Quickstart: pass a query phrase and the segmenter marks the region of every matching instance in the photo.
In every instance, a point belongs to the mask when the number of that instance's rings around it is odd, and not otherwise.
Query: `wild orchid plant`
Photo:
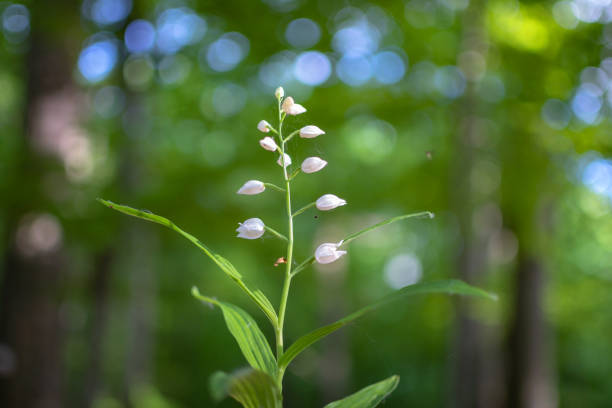
[[[276,141],[268,135],[259,141],[262,148],[279,154],[277,162],[282,169],[283,187],[257,180],[249,180],[238,190],[238,194],[252,195],[262,193],[268,188],[284,192],[285,199],[287,231],[286,236],[268,226],[259,218],[251,218],[239,224],[237,237],[247,239],[258,239],[267,232],[286,242],[286,254],[276,262],[284,264],[284,282],[277,311],[264,293],[259,290],[249,288],[245,283],[242,276],[229,261],[213,251],[194,236],[182,230],[171,221],[155,214],[103,200],[98,200],[111,208],[127,214],[166,226],[184,236],[207,255],[259,307],[271,324],[275,334],[276,353],[272,352],[270,345],[255,321],[247,312],[236,306],[201,294],[195,286],[192,290],[193,296],[210,305],[216,305],[221,309],[228,329],[233,336],[250,367],[228,374],[219,371],[211,376],[211,392],[216,400],[231,396],[246,408],[281,408],[283,379],[287,367],[301,352],[323,338],[380,306],[407,296],[431,293],[459,294],[495,298],[491,294],[456,280],[440,281],[410,285],[396,291],[379,301],[363,308],[335,322],[314,330],[298,339],[289,347],[285,349],[284,336],[285,317],[292,279],[314,263],[327,264],[335,261],[347,253],[344,249],[351,242],[369,231],[400,220],[415,218],[433,218],[433,213],[427,212],[403,215],[388,219],[357,232],[348,235],[338,243],[321,243],[312,255],[300,263],[294,262],[294,247],[295,241],[294,218],[313,206],[322,211],[329,211],[346,204],[346,201],[332,194],[323,195],[315,201],[294,211],[292,205],[291,184],[299,172],[308,174],[320,171],[327,165],[326,161],[318,157],[307,157],[298,169],[291,171],[292,160],[286,152],[288,143],[298,135],[304,139],[316,138],[326,133],[318,127],[311,125],[295,130],[287,136],[283,136],[283,125],[286,118],[304,113],[306,109],[291,97],[284,97],[284,89],[280,87],[275,91],[278,107],[278,128],[263,120],[256,126],[261,132],[275,134]],[[399,381],[399,376],[393,376],[364,388],[351,396],[328,404],[324,408],[370,408],[376,406],[395,389]]]

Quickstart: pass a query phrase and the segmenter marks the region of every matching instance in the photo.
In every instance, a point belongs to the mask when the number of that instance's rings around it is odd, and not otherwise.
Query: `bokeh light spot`
[[[247,92],[242,86],[229,82],[220,85],[215,88],[212,95],[213,108],[218,115],[222,117],[228,117],[233,116],[240,112],[245,107],[247,96]]]
[[[397,289],[418,283],[422,277],[422,265],[419,259],[414,254],[408,253],[393,256],[386,264],[384,268],[384,277],[387,284],[393,289]]]
[[[125,106],[125,95],[122,89],[116,86],[105,86],[100,89],[94,94],[93,101],[93,109],[98,115],[104,118],[110,118],[115,116],[122,112]]]
[[[206,55],[206,59],[210,67],[214,70],[220,72],[225,72],[234,69],[247,55],[249,51],[249,43],[248,39],[239,33],[234,32],[225,34],[211,44],[208,48]]]
[[[81,74],[88,82],[95,83],[102,81],[107,77],[116,65],[118,58],[118,49],[115,41],[111,40],[101,40],[93,43],[85,47],[81,52],[78,59],[78,67]]]
[[[578,89],[572,100],[571,105],[573,112],[579,119],[588,124],[593,124],[598,119],[600,110],[602,106],[601,91],[599,88],[591,84],[583,84]]]
[[[205,20],[196,14],[189,8],[184,7],[182,8],[171,8],[164,11],[160,14],[156,21],[157,29],[157,46],[160,51],[165,54],[172,54],[177,52],[182,48],[190,44],[194,44],[203,38],[207,30],[207,24]]]
[[[558,129],[559,130],[565,128],[569,123],[571,119],[571,111],[565,102],[557,99],[548,99],[542,107],[541,114],[542,118],[547,125],[554,129]]]
[[[344,55],[352,57],[357,57],[371,54],[377,50],[380,42],[380,34],[378,30],[367,22],[363,20],[338,30],[334,35],[332,41],[333,48]]]
[[[402,57],[395,52],[391,51],[384,51],[374,55],[374,76],[377,81],[383,84],[389,85],[390,84],[394,84],[398,82],[404,77],[406,70],[406,66]]]
[[[321,31],[318,24],[312,20],[307,18],[300,18],[290,22],[285,31],[285,38],[291,46],[302,49],[309,48],[317,44],[321,36]]]
[[[457,98],[464,93],[466,85],[466,81],[462,72],[456,66],[446,66],[437,69],[434,76],[434,84],[437,90],[444,96],[451,99]]]
[[[152,23],[145,20],[135,20],[128,25],[125,31],[125,35],[124,36],[126,48],[133,53],[142,53],[149,52],[153,47],[155,43],[155,29]]]
[[[307,85],[314,86],[322,84],[328,79],[331,74],[331,63],[328,57],[321,53],[316,51],[311,51],[300,54],[296,59],[294,67],[294,74],[297,80]]]
[[[582,173],[582,183],[595,193],[605,195],[612,198],[612,163],[610,160],[600,159],[596,159],[587,164]]]
[[[379,163],[391,154],[396,143],[397,133],[394,127],[387,122],[368,116],[359,116],[349,121],[343,128],[343,135],[344,141],[347,146],[347,152],[360,161],[364,163],[373,165]]]
[[[343,56],[338,62],[336,68],[336,73],[341,81],[351,86],[360,86],[369,81],[373,73],[372,65],[367,57],[355,57]]]
[[[125,19],[131,11],[132,7],[132,0],[95,0],[91,6],[91,17],[98,25],[111,25],[119,22]]]
[[[28,9],[24,6],[20,4],[13,4],[6,7],[2,15],[2,25],[4,30],[13,34],[17,34],[25,32],[29,32],[30,26],[30,15]]]
[[[191,60],[188,58],[180,54],[165,56],[159,63],[158,67],[160,80],[164,84],[168,85],[181,84],[187,77],[191,70]]]

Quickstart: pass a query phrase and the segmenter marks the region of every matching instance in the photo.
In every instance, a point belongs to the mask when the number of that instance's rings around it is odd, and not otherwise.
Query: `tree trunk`
[[[543,268],[535,257],[521,253],[517,268],[515,295],[515,313],[513,325],[510,336],[510,346],[508,406],[520,408],[553,408],[557,406],[557,400],[552,379],[551,359],[549,331],[543,314],[545,278]]]

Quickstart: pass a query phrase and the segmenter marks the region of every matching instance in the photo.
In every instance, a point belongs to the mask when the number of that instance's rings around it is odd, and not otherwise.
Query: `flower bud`
[[[275,142],[271,137],[267,136],[259,141],[260,145],[266,150],[271,151],[275,151],[279,148]]]
[[[258,123],[257,128],[258,130],[265,133],[268,133],[270,130],[271,125],[266,120],[262,120]]]
[[[285,153],[284,155],[284,166],[285,168],[293,163],[289,155]],[[277,162],[279,165],[279,166],[283,167],[283,162],[282,158],[283,156],[279,156],[279,158]]]
[[[247,239],[255,239],[259,238],[264,234],[265,230],[265,226],[262,220],[258,218],[250,218],[243,223],[239,223],[239,226],[236,230],[238,233],[237,237]]]
[[[300,137],[305,138],[314,138],[320,135],[325,134],[325,132],[318,127],[313,125],[309,125],[300,129]]]
[[[309,157],[304,160],[301,166],[301,170],[305,173],[313,173],[321,170],[327,165],[327,161],[324,160],[318,157]]]
[[[306,112],[306,110],[302,105],[298,104],[295,103],[292,97],[287,97],[283,102],[281,107],[282,111],[289,115],[297,115]]]
[[[315,258],[318,263],[322,264],[326,264],[331,263],[335,261],[347,253],[347,251],[338,250],[338,247],[342,244],[342,240],[339,244],[331,243],[323,243],[316,249],[315,254]]]
[[[283,88],[279,86],[275,91],[275,97],[278,99],[280,99],[284,97],[284,90]]]
[[[340,206],[346,205],[347,202],[343,199],[340,198],[335,195],[331,194],[326,194],[317,199],[316,204],[317,209],[322,211],[326,211],[334,209]]]
[[[263,182],[256,180],[248,180],[237,192],[237,194],[250,195],[255,195],[260,193],[264,191],[265,190],[265,186]]]

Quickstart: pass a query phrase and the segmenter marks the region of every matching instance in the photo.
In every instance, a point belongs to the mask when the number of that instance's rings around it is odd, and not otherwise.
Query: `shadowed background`
[[[281,183],[275,155],[258,147],[257,121],[276,118],[274,90],[279,85],[309,112],[286,121],[290,130],[313,123],[327,132],[318,139],[293,141],[288,150],[295,164],[314,154],[330,162],[323,171],[295,179],[295,209],[329,192],[348,200],[348,205],[331,212],[308,211],[296,219],[297,259],[305,259],[320,242],[331,242],[388,216],[431,210],[437,218],[393,224],[351,244],[348,255],[335,264],[307,269],[295,281],[287,310],[287,341],[340,317],[398,288],[420,281],[456,277],[500,294],[498,303],[429,296],[391,305],[339,332],[298,358],[286,376],[286,405],[295,408],[320,406],[395,373],[401,376],[399,387],[385,403],[385,407],[608,407],[612,398],[609,345],[612,323],[612,217],[612,173],[610,123],[612,67],[612,3],[608,0],[514,1],[457,0],[354,1],[258,0],[254,1],[58,0],[50,1],[0,1],[0,238],[3,244],[0,287],[0,406],[9,408],[54,407],[209,407],[208,376],[218,369],[230,371],[246,364],[217,311],[205,308],[188,294],[192,286],[249,310],[272,340],[263,318],[210,260],[173,232],[114,213],[94,201],[98,196],[167,216],[233,262],[249,282],[256,282],[277,306],[283,272],[273,264],[285,249],[273,236],[253,241],[235,239],[237,223],[255,216],[284,233],[283,195],[270,190],[254,197],[234,194],[247,179]],[[228,399],[220,407],[238,406]]]

